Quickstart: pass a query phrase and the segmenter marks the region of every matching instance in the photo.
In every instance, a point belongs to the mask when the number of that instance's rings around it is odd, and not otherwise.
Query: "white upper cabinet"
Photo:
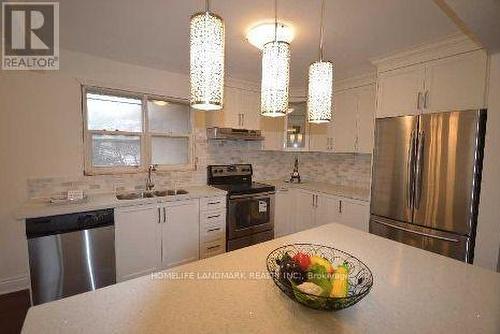
[[[356,148],[355,146],[357,135],[356,121],[357,115],[357,94],[355,90],[351,89],[348,89],[334,94],[334,104],[331,127],[331,135],[333,138],[333,152],[356,152]]]
[[[485,92],[487,72],[487,54],[481,50],[476,51],[432,62],[427,66],[425,86],[427,96],[423,110],[426,112],[434,112],[456,110],[478,109],[485,107]]]
[[[260,96],[259,92],[253,90],[231,87],[226,86],[224,94],[224,106],[221,111],[204,113],[206,114],[206,127],[223,127],[255,130],[260,129]]]
[[[189,262],[199,259],[199,200],[191,200],[189,201],[168,202],[165,207],[165,219],[162,231],[162,260],[163,266],[167,268]]]
[[[485,108],[485,98],[487,74],[487,54],[483,49],[479,49],[469,40],[456,40],[432,47],[428,47],[423,50],[393,56],[376,62],[379,68],[377,84],[377,106],[376,117],[380,118],[407,115],[458,110],[476,109]]]
[[[285,128],[285,117],[268,117],[260,116],[260,122],[262,134],[265,138],[262,144],[262,149],[276,151],[283,150],[284,146]]]
[[[379,118],[406,115],[415,115],[419,113],[420,105],[422,102],[422,95],[424,90],[425,72],[425,66],[421,65],[416,65],[381,73],[378,76],[378,86],[377,109],[376,116]]]
[[[375,97],[376,95],[375,88],[374,84],[358,88],[358,108],[357,131],[358,135],[357,144],[357,153],[372,153],[373,149],[374,128],[375,114]]]

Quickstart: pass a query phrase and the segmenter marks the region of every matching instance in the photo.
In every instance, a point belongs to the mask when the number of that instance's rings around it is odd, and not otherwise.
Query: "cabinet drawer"
[[[200,229],[200,241],[203,242],[210,242],[222,239],[225,239],[225,232],[226,234],[225,225],[223,224],[213,224],[215,225],[210,225],[202,226]]]
[[[206,243],[202,243],[200,249],[200,258],[206,258],[214,256],[220,254],[225,253],[225,241],[224,239],[220,239],[215,241]]]
[[[200,223],[202,226],[205,225],[221,224],[225,224],[226,218],[226,214],[225,210],[215,210],[213,211],[205,211],[200,213]]]
[[[208,211],[221,210],[225,211],[226,205],[226,197],[212,197],[208,198],[204,198],[200,199],[200,210],[203,211]]]

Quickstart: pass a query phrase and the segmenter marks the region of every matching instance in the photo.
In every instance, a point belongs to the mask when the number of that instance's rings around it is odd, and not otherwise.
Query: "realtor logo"
[[[2,69],[7,70],[59,70],[59,3],[55,2],[3,2],[2,7]]]

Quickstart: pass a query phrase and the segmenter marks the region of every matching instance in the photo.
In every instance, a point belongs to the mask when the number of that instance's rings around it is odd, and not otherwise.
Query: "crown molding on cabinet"
[[[415,64],[421,63],[465,53],[481,49],[483,48],[465,35],[461,34],[458,34],[439,41],[423,45],[388,56],[370,60],[377,68],[378,73],[387,71]]]
[[[376,73],[375,72],[371,73],[368,73],[340,80],[334,82],[334,92],[366,86],[371,84],[375,84],[376,80]]]

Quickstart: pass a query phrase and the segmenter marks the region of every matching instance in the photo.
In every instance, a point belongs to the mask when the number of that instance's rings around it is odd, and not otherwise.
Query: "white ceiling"
[[[60,25],[61,47],[73,50],[135,64],[181,73],[188,73],[189,61],[189,16],[203,8],[204,0],[149,0],[145,1],[129,0],[60,0]],[[334,61],[337,78],[373,71],[369,59],[447,36],[459,32],[456,27],[432,0],[326,0],[325,57]],[[273,0],[212,0],[212,10],[224,18],[226,26],[226,72],[229,77],[257,82],[260,78],[260,56],[258,50],[245,42],[245,31],[255,23],[273,19]],[[296,38],[292,43],[291,86],[300,87],[305,84],[307,67],[317,56],[320,0],[280,0],[278,4],[279,19],[292,24],[296,31]]]

